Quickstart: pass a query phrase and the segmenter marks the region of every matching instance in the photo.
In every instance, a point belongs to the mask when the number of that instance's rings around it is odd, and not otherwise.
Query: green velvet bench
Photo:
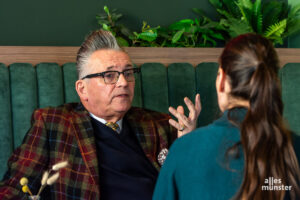
[[[71,47],[67,54],[72,56],[68,59],[55,58],[45,58],[45,55],[54,54],[52,51],[50,53],[41,55],[39,59],[30,58],[29,54],[41,54],[42,51],[31,52],[24,47],[26,51],[18,52],[18,47],[0,47],[0,79],[0,163],[0,179],[7,168],[6,163],[13,150],[21,143],[23,138],[30,126],[30,120],[32,112],[38,108],[50,106],[56,106],[70,102],[78,102],[79,99],[75,90],[74,86],[77,79],[76,66],[74,62],[77,48]],[[147,50],[152,52],[153,57],[146,57],[149,53],[141,53],[141,49],[136,50],[136,54],[129,52],[134,50],[128,50],[133,62],[141,68],[141,72],[136,78],[135,95],[133,105],[167,113],[169,106],[174,106],[183,105],[183,98],[186,96],[193,100],[197,92],[201,94],[202,109],[197,126],[203,126],[211,122],[219,116],[215,86],[215,80],[218,67],[217,59],[221,49],[211,50],[196,49],[185,50],[167,53],[165,49]],[[295,63],[283,63],[284,67],[282,67],[279,74],[282,86],[282,93],[285,106],[284,115],[292,130],[298,135],[300,134],[300,59]],[[63,54],[66,50],[62,49],[53,51]],[[167,59],[156,59],[163,54]],[[6,49],[6,57],[3,57],[3,48]],[[18,59],[21,53],[24,59]],[[16,60],[9,60],[14,55]]]

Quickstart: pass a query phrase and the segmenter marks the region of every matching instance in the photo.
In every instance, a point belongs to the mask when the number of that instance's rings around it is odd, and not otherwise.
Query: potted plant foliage
[[[259,0],[251,1],[253,0],[209,0],[219,14],[220,18],[218,22],[221,27],[223,34],[224,38],[229,39],[237,36],[244,33],[253,32],[260,34],[271,40],[275,44],[282,44],[285,38],[300,31],[300,4],[290,7],[286,1],[271,0],[266,2]],[[197,9],[193,10],[203,17],[206,17],[201,10]]]
[[[153,27],[144,22],[140,32],[136,32],[132,31],[124,25],[119,23],[119,19],[123,16],[115,10],[110,11],[106,5],[104,8],[104,12],[96,16],[98,23],[103,29],[111,31],[116,37],[121,46],[160,47],[215,47],[219,43],[230,39],[244,33],[253,32],[260,34],[270,39],[275,44],[283,44],[284,39],[300,31],[300,4],[290,7],[286,1],[272,0],[263,3],[261,0],[209,0],[219,14],[219,20],[215,21],[209,18],[202,10],[195,8],[192,10],[200,17],[193,19],[183,19],[173,23],[167,27],[163,27],[159,26]]]
[[[117,13],[116,9],[110,11],[107,6],[104,6],[104,12],[96,16],[99,25],[105,30],[111,31],[114,35],[118,41],[121,46],[148,47],[212,47],[216,46],[218,40],[222,41],[224,39],[220,31],[223,27],[216,22],[209,20],[205,17],[200,16],[199,18],[193,19],[186,19],[180,20],[171,24],[170,26],[166,27],[156,26],[158,27],[152,27],[145,22],[144,21],[140,32],[132,31],[128,29],[125,25],[118,23],[123,14]]]

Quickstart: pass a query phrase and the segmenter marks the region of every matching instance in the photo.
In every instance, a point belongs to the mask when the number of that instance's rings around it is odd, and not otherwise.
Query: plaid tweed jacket
[[[67,160],[70,163],[68,167],[60,170],[60,176],[57,182],[50,186],[47,186],[42,193],[42,199],[100,199],[98,165],[94,135],[90,117],[88,113],[81,104],[73,103],[54,108],[37,109],[32,116],[32,126],[26,136],[21,146],[15,150],[8,162],[9,169],[0,185],[0,199],[26,199],[27,197],[22,193],[19,181],[22,177],[26,177],[30,180],[28,186],[35,195],[38,191],[43,172],[58,162]],[[168,148],[173,140],[176,138],[176,130],[169,125],[168,121],[170,117],[165,114],[133,107],[129,110],[125,116],[131,127],[135,133],[147,157],[158,170],[160,167],[157,161],[157,156],[163,148]]]

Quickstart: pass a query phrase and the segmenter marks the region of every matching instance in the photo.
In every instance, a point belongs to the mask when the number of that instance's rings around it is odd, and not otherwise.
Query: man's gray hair
[[[77,57],[76,61],[77,65],[78,78],[81,79],[85,76],[88,70],[85,69],[87,63],[89,58],[95,51],[103,49],[109,49],[123,51],[118,44],[115,37],[108,31],[102,30],[97,30],[88,35],[82,44],[79,50],[78,49]]]

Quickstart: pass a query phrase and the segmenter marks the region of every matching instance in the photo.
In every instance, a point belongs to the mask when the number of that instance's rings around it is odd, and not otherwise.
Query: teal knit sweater
[[[230,123],[228,119],[228,111],[226,111],[221,118],[209,125],[198,129],[176,140],[172,146],[165,162],[160,172],[154,193],[153,200],[171,200],[175,199],[186,200],[214,200],[229,199],[235,195],[241,184],[243,176],[243,154],[240,147],[240,157],[236,159],[230,159],[226,161],[225,154],[228,148],[240,141],[240,133],[239,129]],[[235,108],[232,113],[239,120],[243,120],[246,113],[246,109],[240,108]]]

